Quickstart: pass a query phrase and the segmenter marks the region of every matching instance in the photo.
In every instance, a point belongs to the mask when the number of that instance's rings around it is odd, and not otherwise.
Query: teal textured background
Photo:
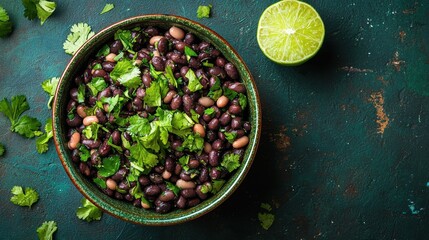
[[[256,41],[256,30],[259,17],[265,8],[276,1],[107,1],[117,6],[110,13],[99,15],[106,1],[57,1],[58,8],[42,27],[38,21],[29,21],[23,17],[23,8],[19,1],[0,0],[0,5],[8,10],[16,29],[9,38],[0,39],[0,98],[23,94],[27,96],[31,109],[28,114],[44,122],[51,114],[46,107],[47,97],[40,86],[44,79],[60,75],[71,57],[64,53],[62,46],[72,24],[85,21],[97,31],[116,21],[133,16],[150,13],[164,13],[180,15],[197,21],[218,32],[236,48],[248,65],[256,81],[261,97],[263,113],[263,131],[260,147],[252,169],[239,189],[221,206],[212,212],[192,222],[170,227],[147,227],[130,224],[104,214],[101,221],[86,223],[76,218],[75,213],[82,197],[65,174],[51,142],[48,153],[41,155],[37,154],[34,140],[25,139],[8,131],[9,123],[4,116],[0,116],[0,142],[6,146],[8,152],[0,160],[0,239],[36,239],[36,229],[45,220],[55,220],[58,224],[56,239],[333,239],[426,239],[428,234],[429,178],[429,153],[426,148],[429,141],[428,126],[429,64],[429,7],[427,2],[402,0],[371,1],[367,0],[306,1],[317,9],[324,21],[326,29],[325,43],[317,56],[300,67],[280,67],[262,56]],[[40,194],[40,201],[30,209],[15,206],[9,202],[10,190],[14,185],[34,187]],[[262,202],[271,203],[276,219],[268,232],[260,226],[257,217]],[[199,4],[213,4],[212,19],[197,19],[195,12]],[[378,133],[377,108],[390,119],[383,133]],[[371,101],[371,95],[383,98],[383,103]]]

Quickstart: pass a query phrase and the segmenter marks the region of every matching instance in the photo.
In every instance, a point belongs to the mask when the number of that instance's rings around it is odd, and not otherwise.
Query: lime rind
[[[268,7],[261,16],[258,24],[257,39],[259,46],[266,57],[279,64],[286,65],[298,65],[303,63],[315,55],[321,47],[324,39],[325,31],[324,25],[322,20],[317,12],[313,7],[306,3],[294,0],[283,0]]]

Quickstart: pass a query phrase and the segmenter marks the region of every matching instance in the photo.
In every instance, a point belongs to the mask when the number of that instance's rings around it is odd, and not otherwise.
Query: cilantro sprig
[[[111,4],[107,3],[102,10],[100,14],[100,15],[106,13],[110,11],[115,8],[114,4]]]
[[[49,99],[47,105],[49,110],[50,108],[51,110],[52,103],[59,80],[59,78],[55,77],[52,78],[44,80],[41,85],[44,91],[48,94],[49,94]]]
[[[67,37],[66,41],[63,43],[63,47],[66,53],[72,55],[90,38],[95,34],[91,29],[91,27],[86,23],[76,23],[78,24],[74,24],[71,28],[71,32]]]
[[[30,207],[35,203],[38,201],[39,197],[38,193],[32,188],[28,187],[25,188],[25,192],[24,189],[20,186],[14,186],[11,191],[13,195],[10,200],[13,204],[20,206],[26,206]]]
[[[6,10],[1,6],[0,7],[0,38],[2,38],[8,36],[13,30],[13,25]]]
[[[42,26],[46,20],[52,15],[56,8],[56,3],[52,1],[42,0],[22,0],[22,3],[25,8],[24,15],[27,19],[32,20],[36,18],[39,18]]]
[[[57,231],[57,223],[54,221],[46,221],[37,229],[37,233],[39,240],[52,240],[53,238],[54,233]]]
[[[76,216],[80,219],[89,222],[96,220],[100,220],[102,216],[102,211],[88,200],[84,198],[81,201],[82,205],[78,208],[76,212]]]
[[[36,139],[36,148],[39,154],[40,153],[44,153],[48,151],[48,144],[49,140],[53,137],[52,124],[52,120],[53,119],[49,118],[46,123],[45,126],[45,132]]]
[[[0,143],[0,157],[4,155],[5,151],[6,151],[4,145]]]

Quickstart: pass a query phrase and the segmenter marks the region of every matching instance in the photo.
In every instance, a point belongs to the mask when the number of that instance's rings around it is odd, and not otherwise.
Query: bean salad
[[[186,209],[197,205],[219,191],[232,174],[239,168],[249,141],[249,134],[252,128],[249,121],[248,104],[245,85],[240,81],[240,76],[236,67],[224,57],[222,53],[210,43],[202,40],[192,33],[175,26],[168,28],[149,26],[130,29],[118,30],[111,41],[105,45],[90,59],[86,68],[75,77],[67,107],[68,145],[73,161],[81,173],[96,184],[105,194],[116,199],[126,201],[138,208],[151,209],[159,213],[165,213],[178,209]]]

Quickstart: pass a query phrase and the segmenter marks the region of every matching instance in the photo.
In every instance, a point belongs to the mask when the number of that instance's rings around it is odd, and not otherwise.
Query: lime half
[[[257,41],[264,55],[273,61],[279,64],[292,66],[301,64],[315,55],[322,45],[325,33],[324,25],[322,20],[314,8],[306,3],[294,0],[282,0],[268,7],[261,16],[258,24],[257,35]]]

